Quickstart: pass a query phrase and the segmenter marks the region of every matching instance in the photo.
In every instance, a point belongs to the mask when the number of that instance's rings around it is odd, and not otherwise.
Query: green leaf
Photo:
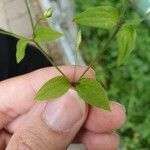
[[[38,92],[35,97],[36,100],[49,100],[57,98],[61,96],[66,92],[68,91],[71,86],[70,82],[64,77],[62,76],[58,76],[56,77],[52,79],[51,79],[44,84]]]
[[[17,51],[16,52],[16,57],[17,63],[21,62],[21,61],[25,56],[25,52],[28,42],[29,41],[25,39],[22,39],[18,40],[16,47]]]
[[[110,110],[109,102],[108,98],[107,93],[104,89],[96,79],[85,78],[81,78],[79,82],[76,87],[77,92],[82,99],[87,103],[94,106],[102,108],[106,110]]]
[[[48,27],[42,26],[40,26],[38,25],[35,31],[35,39],[34,40],[39,43],[52,41],[57,39],[58,38],[62,36],[62,34]]]
[[[145,19],[146,18],[136,18],[138,19],[128,20],[126,21],[124,25],[125,26],[137,26],[142,23]]]
[[[120,31],[119,31],[117,35],[118,49],[118,65],[122,65],[130,54],[132,54],[130,53],[134,50],[136,41],[137,33],[135,29],[131,26],[123,26]]]
[[[133,18],[126,21],[124,25],[125,26],[137,26],[147,19],[150,15],[150,12],[147,12],[143,18],[137,18],[133,19]]]
[[[119,17],[118,11],[114,7],[108,6],[98,6],[100,7],[95,7],[86,11],[83,12],[76,16],[73,21],[77,23],[78,24],[88,26],[100,28],[105,29],[109,29],[115,26],[118,21]]]
[[[80,45],[82,40],[81,30],[80,30],[77,35],[77,42],[76,40],[77,44],[77,47],[78,49]]]

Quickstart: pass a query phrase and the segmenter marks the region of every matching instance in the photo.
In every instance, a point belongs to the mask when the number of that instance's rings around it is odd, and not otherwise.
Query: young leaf
[[[16,47],[17,51],[16,49],[16,57],[17,63],[21,62],[21,61],[25,56],[25,52],[28,42],[26,39],[21,39],[19,40],[18,41]]]
[[[113,7],[109,6],[98,6],[100,7],[95,7],[86,11],[83,12],[76,16],[73,21],[78,24],[83,25],[94,27],[105,29],[109,29],[115,26],[119,18],[119,14],[117,10]]]
[[[86,78],[81,78],[79,82],[76,87],[77,92],[82,99],[89,104],[94,106],[102,108],[106,110],[110,110],[109,102],[108,98],[107,93],[104,89],[100,84],[99,82],[94,79]]]
[[[49,100],[60,97],[61,96],[66,92],[68,91],[71,86],[70,82],[64,77],[62,76],[58,76],[46,82],[41,88],[38,92],[35,97],[36,100]]]
[[[125,26],[137,26],[142,23],[145,19],[146,18],[136,18],[138,19],[128,20],[126,21],[124,25]]]
[[[77,44],[77,47],[78,49],[80,45],[82,40],[81,30],[80,30],[77,35],[77,42],[76,40]]]
[[[132,19],[125,21],[127,22],[123,25],[128,26],[136,26],[143,22],[145,19],[148,19],[146,18],[150,16],[150,12],[147,12],[143,18],[138,18],[134,19],[130,20]]]
[[[118,65],[122,65],[133,50],[134,50],[136,41],[137,34],[135,29],[131,26],[123,26],[120,31],[119,31],[117,35],[118,49]]]
[[[58,38],[62,36],[62,34],[48,27],[42,26],[40,26],[38,25],[35,31],[35,39],[34,40],[39,43],[53,41],[51,40],[56,40]]]

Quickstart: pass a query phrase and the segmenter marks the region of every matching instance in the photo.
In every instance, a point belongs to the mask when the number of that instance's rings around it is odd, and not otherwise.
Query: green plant
[[[98,61],[94,64],[94,68],[97,74],[97,80],[103,83],[108,92],[108,96],[113,100],[117,100],[118,102],[122,104],[126,107],[127,115],[127,121],[123,128],[119,131],[122,141],[122,145],[128,150],[149,150],[150,144],[150,130],[149,126],[150,118],[149,116],[150,112],[150,104],[149,100],[150,94],[150,66],[149,68],[150,60],[150,53],[149,48],[150,38],[150,33],[149,26],[144,22],[135,27],[138,35],[136,45],[134,52],[130,55],[125,63],[121,67],[116,67],[116,59],[119,53],[116,51],[117,47],[115,40],[109,45],[108,50],[103,53],[100,57],[100,61]],[[94,28],[87,28],[86,26],[82,26],[82,43],[80,47],[83,57],[87,64],[91,62],[91,59],[95,58],[98,52],[99,47],[102,47],[108,37],[109,33],[108,31]],[[75,0],[77,13],[81,12],[90,8],[94,6],[101,5],[109,5],[114,6],[119,9],[123,0],[86,0],[86,4],[84,0]],[[139,15],[130,2],[127,10],[126,17],[134,19],[140,19]]]
[[[108,30],[114,30],[104,45],[102,49],[98,54],[96,58],[92,61],[85,71],[81,74],[80,78],[76,81],[70,81],[64,73],[60,69],[50,57],[46,54],[41,45],[41,43],[48,42],[59,38],[62,34],[50,28],[39,25],[39,22],[52,16],[52,10],[50,9],[46,10],[43,16],[38,20],[36,24],[34,24],[32,17],[27,0],[25,1],[31,22],[32,27],[33,31],[32,37],[31,39],[2,30],[0,32],[4,34],[11,35],[19,38],[17,45],[17,51],[16,56],[18,64],[25,56],[25,51],[28,43],[34,44],[40,52],[42,52],[47,59],[52,63],[61,74],[63,76],[58,76],[46,82],[35,96],[35,100],[45,100],[49,99],[51,100],[58,97],[62,95],[72,86],[74,86],[77,92],[82,99],[89,104],[98,107],[108,110],[110,110],[107,93],[98,81],[94,79],[84,78],[85,73],[91,68],[94,63],[98,61],[100,56],[105,52],[111,42],[117,37],[119,53],[118,60],[118,66],[122,65],[127,58],[133,50],[135,45],[136,37],[136,31],[134,27],[143,21],[143,19],[131,21],[127,21],[125,16],[128,5],[128,0],[123,0],[123,6],[120,16],[117,9],[111,6],[102,6],[96,7],[81,13],[75,17],[73,21],[78,24],[100,28]],[[81,32],[79,32],[77,40],[77,49],[79,48],[81,41]],[[76,74],[77,52],[76,53],[76,57],[74,73],[74,79]]]

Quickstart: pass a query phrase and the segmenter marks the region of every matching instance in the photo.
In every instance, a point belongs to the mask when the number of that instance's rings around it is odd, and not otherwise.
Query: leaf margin
[[[118,54],[117,65],[119,66],[123,65],[126,60],[135,48],[136,44],[137,34],[136,28],[135,30],[134,26],[130,25],[126,25],[122,26],[122,27],[117,34],[117,40],[118,50]],[[122,48],[122,44],[125,44],[123,48]],[[124,53],[123,55],[122,50],[123,49],[124,49]],[[129,33],[127,38],[126,35],[127,37],[127,32]],[[133,32],[132,34],[130,33]]]
[[[100,108],[104,109],[105,110],[111,111],[109,103],[109,99],[106,91],[96,79],[88,78],[83,78],[85,77],[81,78],[76,87],[76,90],[81,99],[82,99],[87,103],[90,105]],[[89,96],[89,94],[93,89],[89,91],[86,92],[89,93],[85,96],[86,93],[84,92],[86,91],[82,92],[79,90],[79,86],[80,86],[82,81],[86,80],[88,84],[90,80],[91,81],[95,83],[93,84],[97,84],[97,88],[98,86],[97,90],[93,90],[97,92],[100,91],[101,88],[101,92],[105,95],[102,96],[105,98],[105,102],[102,104],[104,104],[103,106],[100,104],[101,103],[100,100],[99,101],[100,103],[99,104],[94,104],[92,103],[94,102],[90,102],[88,101],[92,101],[94,100],[93,96],[92,98],[91,97],[91,93]],[[87,96],[88,98],[84,98]],[[90,100],[89,99],[90,97],[91,99]],[[98,98],[100,99],[102,98]],[[85,88],[85,85],[84,86]],[[97,94],[98,96],[98,93]],[[97,103],[98,101],[97,102],[96,102]]]
[[[37,26],[34,32],[35,35],[34,40],[39,43],[45,43],[56,40],[56,39],[60,38],[63,34],[49,27],[40,25],[37,25]]]
[[[34,98],[35,100],[39,101],[43,101],[49,99],[51,99],[52,100],[61,96],[67,92],[71,86],[71,83],[63,76],[57,76],[49,80],[45,83],[44,83],[40,89],[39,89]],[[47,87],[50,83],[55,81],[59,79],[61,79],[62,82],[58,82],[57,84],[59,85],[63,85],[63,87],[65,82],[66,84],[66,86],[64,90],[62,91],[60,91],[62,92],[57,94],[59,95],[55,95],[53,92],[55,91],[51,92],[51,93],[54,95],[50,97],[49,95],[48,95],[44,97],[42,96],[44,91],[42,91],[46,89],[44,88],[48,88]],[[56,87],[53,87],[53,90],[55,90],[58,92],[56,89]]]
[[[119,19],[119,14],[118,10],[114,7],[107,5],[103,6],[99,6],[93,7],[88,10],[86,10],[80,13],[76,16],[75,17],[73,20],[73,22],[76,22],[74,23],[86,26],[94,27],[98,28],[107,29],[111,28],[115,26],[116,23],[117,25],[117,23]],[[97,25],[91,25],[93,24],[90,18],[90,22],[89,25],[86,25],[85,22],[84,20],[83,22],[84,15],[86,19],[89,18],[85,15],[87,15],[87,13],[90,13],[94,11],[94,10],[99,9],[101,9],[99,10],[104,9],[104,10],[107,9],[105,10],[110,9],[112,12],[108,15],[112,15],[113,10],[114,12],[114,17],[117,18],[111,21],[113,23],[109,23],[109,25],[112,24],[114,24],[112,27],[108,26],[108,27],[103,26],[105,25],[99,25],[101,26]],[[110,18],[108,18],[108,21],[110,21]]]
[[[21,40],[20,38],[17,42],[16,47],[16,59],[18,65],[23,59],[24,59],[25,55],[26,48],[28,44],[28,40],[23,38]]]

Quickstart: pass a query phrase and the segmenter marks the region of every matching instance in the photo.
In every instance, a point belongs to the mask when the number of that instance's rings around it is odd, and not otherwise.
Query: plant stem
[[[7,31],[4,30],[0,28],[0,33],[6,35],[15,37],[19,39],[25,39],[30,40],[28,38],[21,36],[11,32]]]
[[[29,7],[28,0],[25,0],[25,4],[27,8],[28,13],[30,20],[33,32],[34,34],[34,23],[31,12]]]
[[[76,78],[75,80],[76,76],[76,71],[77,65],[78,53],[78,48],[76,48],[75,51],[75,59],[74,72],[73,82],[75,82]]]
[[[29,16],[32,27],[33,33],[32,39],[33,38],[31,41],[36,45],[36,46],[39,50],[47,59],[54,67],[56,67],[57,70],[69,81],[69,80],[65,74],[61,71],[57,65],[47,54],[40,45],[41,44],[39,44],[34,40],[35,36],[35,30],[37,26],[37,23],[40,21],[38,21],[35,26],[33,20],[31,13],[28,2],[29,1],[25,0],[25,2]]]
[[[51,59],[40,45],[34,40],[33,41],[33,42],[39,50],[47,59],[47,61],[48,59],[50,63],[55,67],[56,67],[57,70],[69,81],[68,77],[62,72],[55,62]]]
[[[125,14],[127,9],[128,3],[129,0],[124,0],[123,6],[119,21],[118,22],[114,31],[108,39],[106,43],[102,49],[101,51],[97,56],[90,64],[87,68],[79,78],[77,82],[82,78],[91,67],[99,58],[99,55],[100,55],[105,52],[109,45],[115,37],[118,32],[122,26],[122,25],[124,21]]]
[[[68,79],[64,73],[60,70],[52,59],[48,56],[40,45],[35,41],[22,36],[9,32],[2,29],[0,29],[0,33],[6,35],[12,36],[17,38],[20,39],[25,39],[29,41],[32,41],[37,47],[40,51],[49,61],[52,65],[56,67],[59,72],[68,80]]]
[[[34,27],[34,31],[35,31],[37,27],[40,22],[41,21],[45,19],[43,18],[39,19],[38,19]]]
[[[97,56],[90,64],[80,77],[79,80],[85,75],[85,74],[92,66],[99,58],[99,55],[105,51],[108,47],[111,42],[112,41],[119,30],[120,28],[121,27],[117,26],[113,33],[107,41],[103,48],[102,47],[101,53],[97,55]]]

